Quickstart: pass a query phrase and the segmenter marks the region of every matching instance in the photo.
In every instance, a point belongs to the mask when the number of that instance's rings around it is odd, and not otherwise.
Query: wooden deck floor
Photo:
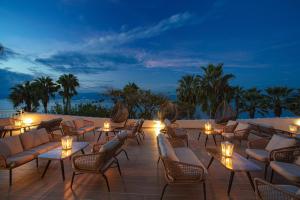
[[[154,132],[150,129],[146,131],[146,138],[140,146],[134,141],[128,141],[125,146],[130,158],[130,162],[126,160],[125,156],[120,155],[120,161],[123,177],[120,177],[116,169],[111,169],[107,173],[111,188],[111,193],[108,192],[104,181],[101,176],[95,175],[80,175],[75,180],[73,190],[70,189],[70,185],[72,169],[70,160],[65,160],[66,181],[62,181],[59,163],[53,162],[50,166],[48,171],[44,179],[39,178],[46,164],[46,161],[40,161],[40,167],[37,169],[34,162],[29,163],[13,170],[13,187],[8,187],[8,171],[4,170],[0,170],[0,199],[8,199],[12,200],[21,199],[23,200],[28,199],[32,200],[39,199],[47,200],[72,199],[118,199],[123,200],[132,199],[145,199],[150,200],[159,199],[161,191],[165,183],[162,165],[156,166],[158,154]],[[209,170],[209,174],[207,184],[207,199],[214,200],[230,199],[247,200],[256,199],[247,178],[246,174],[237,173],[234,180],[231,193],[231,197],[227,197],[226,193],[229,177],[229,172],[221,166],[218,162],[214,162]],[[202,185],[186,185],[169,187],[165,194],[165,199],[175,200],[190,199],[203,199]],[[197,141],[197,134],[196,130],[189,130],[190,138],[190,145],[199,158],[207,165],[209,158],[204,147],[204,137]],[[263,177],[263,172],[251,174],[254,177]],[[86,139],[91,142],[97,138],[90,135]],[[209,140],[207,145],[213,145],[213,141]],[[239,148],[237,150],[243,154],[243,150]]]

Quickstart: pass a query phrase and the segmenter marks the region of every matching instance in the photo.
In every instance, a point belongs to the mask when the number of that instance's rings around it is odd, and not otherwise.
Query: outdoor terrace
[[[124,147],[128,153],[130,160],[128,161],[125,156],[121,155],[119,157],[122,173],[122,177],[119,176],[117,169],[109,169],[106,174],[110,183],[111,192],[108,192],[104,180],[100,175],[88,174],[84,174],[76,177],[72,190],[70,185],[72,174],[72,166],[70,160],[65,160],[65,167],[66,179],[62,182],[59,163],[53,162],[44,178],[41,180],[41,175],[46,165],[46,161],[41,160],[37,169],[34,161],[19,167],[14,170],[13,186],[8,185],[9,176],[7,170],[0,170],[0,199],[89,199],[159,199],[163,187],[166,182],[164,176],[164,172],[162,162],[157,166],[157,160],[159,156],[156,140],[157,129],[153,128],[153,121],[146,121],[144,127],[146,137],[140,146],[133,140],[128,140]],[[231,193],[229,198],[227,195],[227,190],[230,172],[222,166],[219,162],[214,162],[209,169],[209,173],[206,184],[207,192],[207,199],[215,200],[230,199],[255,199],[255,194],[251,186],[245,173],[237,173],[234,179]],[[197,140],[199,131],[199,127],[203,126],[204,121],[198,120],[194,121],[177,121],[182,128],[187,128],[189,137],[189,147],[206,166],[209,162],[210,158],[204,146],[205,137],[201,137],[199,141]],[[201,184],[184,185],[172,186],[167,189],[165,194],[164,199],[203,199],[203,192]],[[291,118],[283,119],[256,119],[255,121],[261,123],[268,123],[283,129],[287,129],[289,123],[295,123],[297,119]],[[30,118],[34,121],[49,119],[60,116],[51,115],[29,114],[25,117]],[[234,151],[246,157],[245,151],[246,144],[244,143],[240,146],[236,144]],[[90,133],[85,136],[85,140],[91,144],[95,143],[98,136]],[[285,179],[275,175],[273,181],[275,183],[288,183]],[[101,126],[106,119],[94,118],[87,118],[95,121],[96,125]],[[263,178],[263,170],[250,174],[254,177],[258,177]],[[206,147],[214,147],[213,139],[209,139]],[[217,136],[217,143],[220,144],[221,138]],[[254,161],[263,169],[263,164]],[[64,116],[65,120],[72,118],[71,116]],[[89,152],[91,148],[89,146],[84,152]],[[101,140],[105,140],[102,136]]]

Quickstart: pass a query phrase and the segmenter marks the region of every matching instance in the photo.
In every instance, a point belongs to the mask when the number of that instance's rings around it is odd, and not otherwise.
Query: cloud
[[[0,60],[6,60],[15,56],[19,55],[19,54],[8,48],[4,46],[0,43]]]
[[[137,27],[125,32],[114,33],[107,33],[101,36],[95,37],[88,39],[84,45],[86,46],[84,47],[114,47],[122,45],[136,40],[149,38],[154,37],[172,29],[180,28],[181,27],[187,24],[188,21],[192,18],[192,14],[188,12],[183,12],[185,13],[180,13],[173,15],[170,17],[162,20],[157,23],[152,25],[153,26],[143,26]]]

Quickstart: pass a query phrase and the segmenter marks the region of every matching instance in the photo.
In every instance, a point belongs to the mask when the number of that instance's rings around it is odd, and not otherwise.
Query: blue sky
[[[128,82],[134,81],[143,88],[161,92],[175,93],[177,82],[182,75],[194,73],[201,73],[200,67],[212,63],[224,63],[225,71],[229,73],[233,73],[236,77],[233,83],[248,87],[256,86],[262,88],[274,85],[286,85],[292,87],[299,87],[298,77],[300,73],[300,1],[294,0],[272,0],[268,1],[258,0],[245,1],[235,0],[196,1],[166,0],[157,0],[149,1],[133,0],[129,1],[121,0],[58,0],[30,1],[0,0],[0,43],[5,47],[5,51],[0,56],[0,84],[2,89],[0,94],[5,95],[13,84],[42,75],[49,75],[55,79],[63,73],[73,73],[77,75],[81,84],[80,91],[91,92],[100,92],[109,87],[120,88]]]

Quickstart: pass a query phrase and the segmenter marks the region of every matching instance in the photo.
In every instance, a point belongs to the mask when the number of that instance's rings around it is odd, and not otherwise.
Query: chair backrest
[[[139,120],[139,125],[137,131],[137,132],[141,132],[142,131],[142,127],[144,123],[144,119],[143,118]]]
[[[107,161],[114,157],[117,150],[122,146],[122,142],[119,140],[117,136],[114,137],[114,138],[103,145],[101,147],[99,151],[99,152],[104,154],[104,161]]]
[[[73,122],[74,121],[64,121],[60,123],[62,124],[61,125],[63,132],[64,135],[73,135],[74,129],[75,131],[75,126]]]
[[[61,118],[54,118],[56,119],[52,119],[47,121],[42,121],[38,127],[36,128],[39,129],[44,128],[46,129],[48,133],[52,133],[53,131],[60,130],[60,126],[63,119]]]

